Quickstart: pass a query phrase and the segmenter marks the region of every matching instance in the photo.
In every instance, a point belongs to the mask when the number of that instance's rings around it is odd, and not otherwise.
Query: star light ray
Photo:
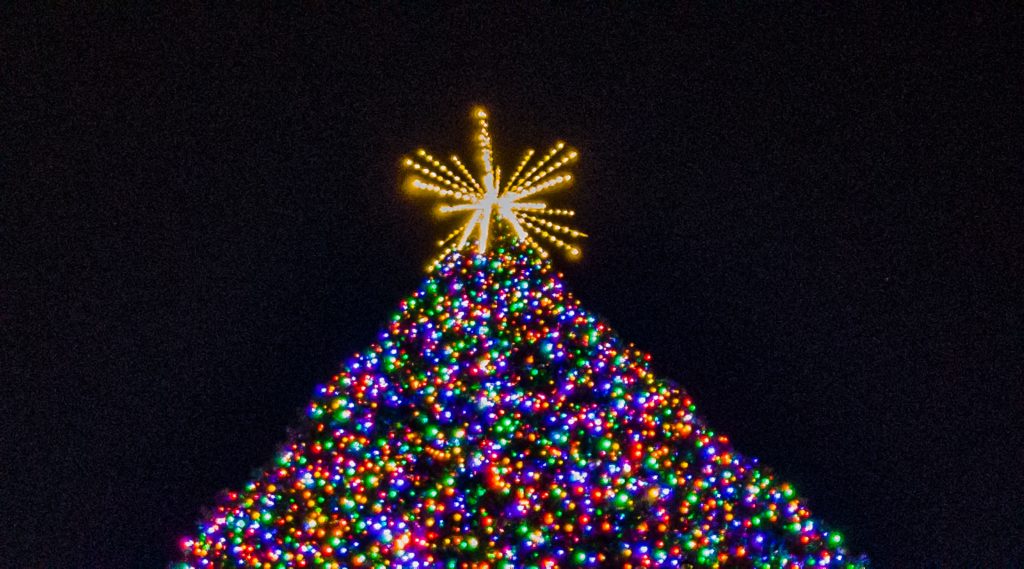
[[[471,113],[477,127],[474,138],[480,172],[476,177],[456,155],[451,156],[452,167],[447,166],[422,149],[416,151],[416,158],[406,158],[402,164],[413,171],[408,182],[409,187],[455,203],[442,203],[437,210],[440,215],[467,215],[457,229],[439,242],[444,254],[454,249],[463,249],[472,245],[480,253],[485,253],[499,233],[510,231],[516,240],[528,242],[543,256],[549,255],[536,238],[540,238],[574,257],[579,255],[580,249],[552,233],[558,233],[564,237],[583,238],[586,234],[570,227],[549,221],[540,216],[573,217],[573,210],[549,208],[544,201],[522,201],[528,198],[565,189],[572,184],[574,177],[561,169],[577,159],[579,153],[559,141],[539,158],[535,159],[535,150],[528,149],[504,182],[501,169],[496,163],[488,115],[484,109],[478,108]]]

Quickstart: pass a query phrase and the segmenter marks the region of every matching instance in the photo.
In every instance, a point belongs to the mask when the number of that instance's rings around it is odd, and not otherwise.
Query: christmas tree
[[[405,164],[416,172],[410,186],[452,201],[442,212],[468,216],[442,243],[444,250],[417,292],[405,299],[373,345],[347,362],[340,373],[316,391],[304,422],[271,463],[240,492],[230,492],[202,523],[196,535],[182,540],[182,567],[434,567],[467,568],[526,567],[867,567],[866,559],[848,555],[840,535],[814,519],[795,490],[752,459],[736,452],[727,438],[705,425],[684,389],[653,374],[649,356],[618,337],[606,323],[582,307],[565,286],[538,239],[578,255],[580,250],[561,239],[584,235],[549,219],[572,214],[525,198],[567,186],[572,177],[558,172],[577,155],[560,143],[532,164],[530,151],[504,184],[493,157],[485,113],[476,111],[482,178],[475,180],[456,157],[449,168],[422,150]]]

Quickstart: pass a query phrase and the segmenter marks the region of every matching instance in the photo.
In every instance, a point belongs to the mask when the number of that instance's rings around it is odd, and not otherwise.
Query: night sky
[[[444,229],[430,213],[432,203],[401,192],[399,159],[422,145],[440,154],[470,155],[470,108],[479,103],[490,109],[499,163],[508,168],[524,149],[566,140],[581,151],[576,187],[550,201],[578,211],[574,224],[589,233],[580,262],[555,259],[578,299],[652,357],[655,371],[687,388],[711,425],[795,484],[816,515],[843,531],[852,550],[867,552],[879,567],[1024,567],[1024,296],[1022,288],[1024,192],[1022,12],[848,10],[825,6],[777,10],[685,8],[649,15],[618,8],[388,8],[341,14],[312,2],[301,9],[145,9],[6,14],[0,52],[0,341],[0,565],[7,567],[163,567],[220,489],[238,488],[275,453],[314,391],[347,357],[368,346],[403,297],[415,291]]]

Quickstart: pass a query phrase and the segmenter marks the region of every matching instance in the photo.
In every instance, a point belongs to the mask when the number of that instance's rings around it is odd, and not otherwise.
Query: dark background
[[[341,14],[312,3],[301,8],[8,11],[3,17],[0,164],[0,325],[4,347],[0,361],[0,564],[9,567],[162,567],[219,489],[240,487],[272,455],[312,393],[351,354],[368,346],[399,300],[417,288],[442,230],[422,202],[400,192],[399,158],[419,147],[468,156],[472,104],[490,108],[500,164],[563,137],[582,152],[576,189],[551,201],[578,210],[577,225],[592,234],[578,263],[556,260],[582,303],[651,355],[657,372],[686,386],[711,424],[797,485],[816,515],[844,531],[853,549],[869,553],[879,567],[1024,567],[1024,439],[1018,418],[1024,408],[1024,305],[1022,275],[1022,12],[951,9],[901,13],[872,7],[680,8],[655,15],[618,8],[386,8]]]

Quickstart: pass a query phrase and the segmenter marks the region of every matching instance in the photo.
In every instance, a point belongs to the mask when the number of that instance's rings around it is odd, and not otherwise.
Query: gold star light
[[[552,221],[547,217],[573,217],[575,211],[549,208],[543,201],[526,200],[544,192],[550,192],[568,187],[573,179],[570,174],[558,170],[578,158],[578,153],[559,141],[540,158],[531,162],[536,152],[528,150],[506,182],[502,182],[500,168],[494,165],[494,154],[485,110],[477,107],[472,114],[478,125],[476,138],[479,162],[482,170],[479,178],[473,176],[457,156],[451,156],[451,166],[447,166],[422,149],[418,150],[415,158],[404,158],[404,166],[415,171],[406,182],[411,189],[431,193],[452,202],[443,204],[437,211],[442,214],[461,214],[465,221],[438,244],[443,248],[441,257],[452,251],[474,244],[478,252],[485,253],[499,222],[512,231],[516,238],[530,243],[544,256],[549,255],[534,238],[539,237],[575,257],[581,253],[577,247],[564,241],[562,237],[587,237],[584,233]]]

